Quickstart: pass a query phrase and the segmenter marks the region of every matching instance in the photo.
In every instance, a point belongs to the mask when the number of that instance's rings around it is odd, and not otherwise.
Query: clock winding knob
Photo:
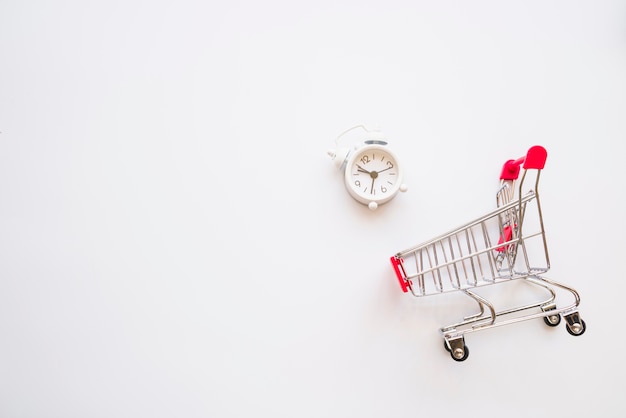
[[[331,158],[338,169],[344,168],[347,158],[350,152],[349,148],[339,148],[335,149],[327,150],[327,153]]]

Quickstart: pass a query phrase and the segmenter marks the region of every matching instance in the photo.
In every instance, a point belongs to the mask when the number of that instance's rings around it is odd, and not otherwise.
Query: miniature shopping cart
[[[412,248],[399,252],[391,257],[391,262],[403,291],[419,297],[456,291],[461,292],[476,301],[479,306],[479,313],[464,317],[461,321],[441,328],[445,348],[455,361],[463,361],[470,355],[463,336],[468,333],[541,317],[548,326],[557,326],[564,317],[568,333],[576,336],[584,334],[586,327],[578,312],[580,300],[578,292],[570,287],[546,278],[542,274],[549,270],[550,265],[538,190],[539,179],[547,157],[547,151],[542,146],[532,146],[524,157],[506,162],[502,168],[500,187],[496,195],[497,209],[471,222]],[[491,301],[477,293],[477,288],[521,279],[547,295],[539,301],[497,311]],[[557,305],[557,294],[562,292],[573,295],[573,303],[562,307]],[[524,185],[531,183],[534,175],[534,189],[525,190]]]

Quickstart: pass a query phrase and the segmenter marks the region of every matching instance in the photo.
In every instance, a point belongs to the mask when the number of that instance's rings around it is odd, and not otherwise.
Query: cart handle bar
[[[520,170],[520,166],[523,162],[523,167],[525,170],[530,169],[536,169],[540,170],[544,168],[547,157],[547,151],[541,146],[536,145],[530,148],[525,156],[515,160],[509,160],[504,163],[500,178],[502,180],[515,180],[518,178]]]

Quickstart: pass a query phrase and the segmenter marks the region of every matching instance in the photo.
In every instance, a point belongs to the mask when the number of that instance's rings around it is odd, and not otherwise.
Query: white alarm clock
[[[388,146],[386,139],[380,131],[375,129],[370,129],[362,125],[358,125],[345,131],[337,137],[336,142],[337,147],[327,152],[339,169],[344,171],[344,183],[350,195],[359,202],[366,205],[372,210],[394,198],[400,192],[406,192],[407,186],[403,183],[404,175],[404,170],[398,159]],[[339,141],[345,134],[357,128],[362,128],[366,134],[358,143],[350,147],[339,147]]]

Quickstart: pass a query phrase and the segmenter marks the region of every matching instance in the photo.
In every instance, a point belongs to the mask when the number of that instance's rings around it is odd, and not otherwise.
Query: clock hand
[[[390,169],[394,167],[388,167],[388,168],[378,171],[378,173],[381,173],[382,172]]]
[[[374,192],[374,181],[375,183],[376,176],[372,176],[372,182],[370,194],[373,194]]]
[[[371,175],[371,172],[368,171],[364,169],[359,165],[356,166],[358,167],[357,171],[369,174]]]
[[[381,171],[374,171],[376,170],[371,171],[371,172],[364,169],[361,166],[357,165],[358,168],[357,171],[360,172],[364,173],[369,174],[372,179],[374,179],[378,177],[378,175]],[[382,171],[384,171],[390,169],[391,167],[388,168]]]

